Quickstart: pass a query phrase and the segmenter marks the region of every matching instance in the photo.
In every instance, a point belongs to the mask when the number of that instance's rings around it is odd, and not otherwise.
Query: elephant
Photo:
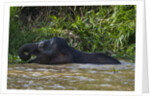
[[[49,40],[40,41],[40,42],[24,44],[24,45],[20,47],[19,52],[19,57],[23,60],[27,61],[29,59],[28,63],[48,64],[48,65],[57,64],[75,63],[86,64],[86,63],[97,64],[120,64],[120,62],[116,59],[103,53],[88,53],[77,50],[74,48],[68,45],[66,40],[62,38],[58,37],[54,37]],[[35,55],[36,57],[30,61],[31,55]]]

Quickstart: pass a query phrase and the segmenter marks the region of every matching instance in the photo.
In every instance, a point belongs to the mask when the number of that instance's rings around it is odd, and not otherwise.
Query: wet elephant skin
[[[20,47],[19,52],[19,56],[22,60],[29,60],[28,62],[29,63],[49,64],[57,64],[74,63],[79,63],[83,64],[87,63],[98,64],[119,64],[121,63],[117,60],[103,53],[87,53],[80,51],[79,51],[74,48],[69,46],[66,41],[62,38],[56,37],[51,38],[53,39],[41,41],[36,43],[32,43],[24,44],[24,45]],[[29,61],[30,58],[31,58],[31,55],[35,55],[37,57]]]

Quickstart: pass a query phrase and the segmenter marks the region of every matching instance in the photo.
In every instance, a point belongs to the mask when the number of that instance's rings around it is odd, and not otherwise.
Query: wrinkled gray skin
[[[73,48],[69,46],[68,46],[67,42],[63,39],[58,37],[53,37],[52,39],[39,42],[35,43],[26,44],[22,46],[19,50],[19,55],[22,60],[29,60],[31,56],[31,55],[35,55],[37,57],[27,62],[30,63],[48,64],[56,64],[73,63],[80,63],[85,64],[85,63],[102,64],[119,64],[121,63],[117,60],[113,58],[102,53],[87,53],[76,50]]]

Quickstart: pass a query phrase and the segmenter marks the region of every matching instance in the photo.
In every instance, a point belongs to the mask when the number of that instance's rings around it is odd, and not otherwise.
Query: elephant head
[[[49,57],[56,54],[57,53],[59,52],[57,51],[61,51],[64,47],[68,46],[66,41],[62,39],[57,37],[53,37],[52,39],[48,40],[46,40],[35,43],[24,44],[24,45],[20,47],[19,51],[19,55],[22,60],[26,60],[30,59],[30,58],[32,54],[38,57],[44,54],[45,56],[48,55]]]

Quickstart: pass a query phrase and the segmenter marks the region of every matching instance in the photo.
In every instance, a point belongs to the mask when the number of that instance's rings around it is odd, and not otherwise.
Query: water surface
[[[134,70],[135,68],[134,63],[127,62],[125,61],[120,61],[123,63],[119,65],[105,65],[85,64],[70,64],[54,65],[50,65],[30,64],[10,64],[8,65],[8,69],[7,88],[10,89],[23,89],[42,90],[101,90],[105,91],[106,90],[129,91],[133,91],[134,89]]]

